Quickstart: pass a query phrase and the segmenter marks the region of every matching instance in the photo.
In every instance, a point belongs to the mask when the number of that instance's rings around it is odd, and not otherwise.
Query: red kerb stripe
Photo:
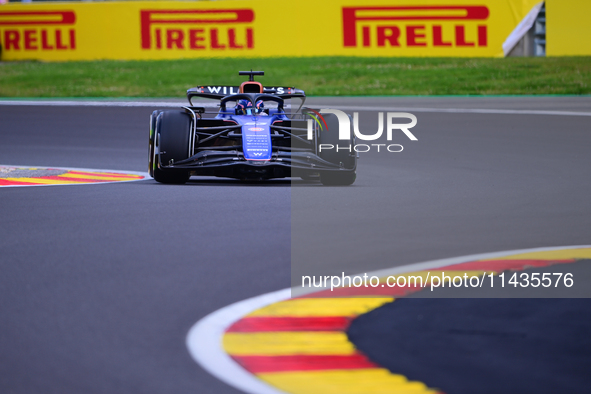
[[[278,356],[232,356],[233,359],[246,369],[252,373],[263,373],[293,371],[328,370],[345,369],[358,369],[379,368],[379,366],[371,362],[362,354],[348,355],[350,356],[332,355],[300,355]]]
[[[31,183],[25,182],[11,181],[0,178],[0,186],[15,185],[34,185]]]
[[[346,330],[350,323],[350,319],[346,317],[247,317],[238,321],[229,327],[226,332],[266,332],[289,331],[342,331]]]

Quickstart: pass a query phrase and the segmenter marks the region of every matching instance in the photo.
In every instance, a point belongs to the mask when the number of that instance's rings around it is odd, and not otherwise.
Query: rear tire
[[[155,143],[155,152],[160,152],[160,163],[163,165],[169,165],[179,161],[189,158],[189,140],[191,129],[191,119],[189,115],[183,111],[164,111],[158,116],[156,124]],[[186,183],[190,176],[189,171],[178,169],[162,169],[158,168],[158,154],[155,154],[155,160],[153,174],[155,180],[162,183],[181,184]]]
[[[151,114],[150,119],[149,143],[149,172],[150,176],[154,177],[154,169],[155,165],[154,158],[155,139],[156,133],[156,124],[158,115],[163,111],[156,110]]]
[[[326,150],[322,153],[319,149],[319,156],[323,159],[333,164],[340,166],[342,170],[328,171],[320,173],[320,180],[323,185],[330,186],[348,186],[354,183],[356,179],[356,174],[357,156],[354,150],[354,143],[353,132],[351,129],[351,138],[348,142],[339,140],[339,122],[337,116],[333,114],[325,114],[324,118],[328,127],[328,131],[323,128],[319,131],[318,144],[331,144],[335,149]],[[348,148],[337,150],[336,148],[340,144],[341,148]]]

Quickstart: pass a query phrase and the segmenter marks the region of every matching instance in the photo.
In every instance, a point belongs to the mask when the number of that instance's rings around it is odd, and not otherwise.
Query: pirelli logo
[[[252,24],[256,16],[252,9],[219,9],[215,10],[140,10],[141,30],[141,48],[145,50],[173,50],[177,49],[186,50],[250,50],[254,48],[254,32]]]
[[[481,5],[469,6],[455,6],[376,6],[342,7],[343,35],[343,44],[345,48],[368,47],[488,47],[487,25],[485,23],[489,16],[489,8]]]
[[[76,15],[74,11],[0,11],[0,38],[2,46],[5,51],[63,51],[76,49],[76,32],[74,26],[76,19]]]

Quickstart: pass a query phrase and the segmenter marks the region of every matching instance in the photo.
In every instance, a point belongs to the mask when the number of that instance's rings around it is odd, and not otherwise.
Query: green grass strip
[[[371,58],[349,57],[321,57],[317,58],[194,59],[151,61],[103,61],[81,62],[0,62],[0,97],[183,97],[188,88],[198,85],[236,85],[245,79],[237,75],[238,70],[265,70],[266,76],[257,78],[265,85],[295,86],[305,90],[308,95],[320,96],[463,95],[570,95],[591,94],[591,57],[509,58]]]

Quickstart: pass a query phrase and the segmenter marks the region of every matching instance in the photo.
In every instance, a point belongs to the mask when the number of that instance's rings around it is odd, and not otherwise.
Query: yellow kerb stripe
[[[250,313],[247,317],[262,316],[272,316],[299,317],[308,316],[312,317],[317,316],[356,316],[370,311],[388,302],[392,302],[395,299],[391,297],[382,297],[378,298],[322,298],[294,299],[273,304]]]
[[[83,175],[77,174],[65,173],[57,176],[61,178],[84,179],[98,180],[109,181],[119,181],[134,180],[138,178],[126,177],[111,177],[107,176],[89,175]]]
[[[60,180],[47,179],[35,178],[3,178],[6,180],[11,181],[24,182],[34,184],[64,184],[81,183],[85,183],[80,181],[72,180],[67,180],[67,179],[62,181]]]
[[[289,355],[350,355],[355,353],[355,349],[352,343],[348,341],[346,334],[342,332],[267,332],[263,333],[226,333],[223,338],[223,346],[226,352],[232,355],[257,355],[266,356]]]
[[[387,369],[376,368],[376,369],[343,370],[321,371],[295,372],[266,373],[256,374],[259,378],[277,388],[291,394],[370,394],[434,393],[438,391],[430,389],[421,382],[408,381],[404,376],[390,373]]]
[[[564,249],[551,251],[539,252],[524,253],[483,260],[479,261],[502,260],[522,260],[520,259],[529,260],[551,260],[574,259],[591,259],[591,248],[582,248],[580,249]]]

